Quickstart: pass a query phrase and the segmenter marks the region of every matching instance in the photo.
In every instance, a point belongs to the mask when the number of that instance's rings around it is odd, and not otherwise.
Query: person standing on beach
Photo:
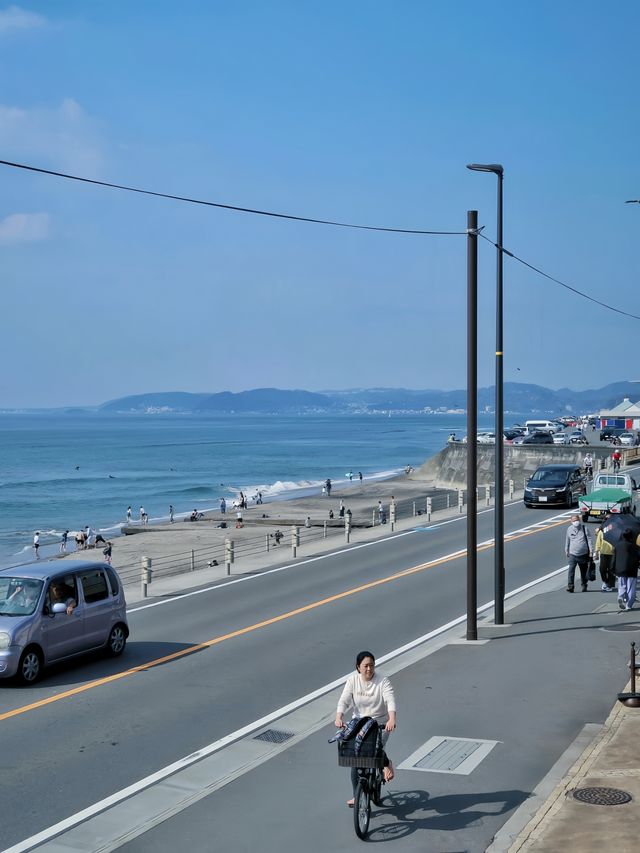
[[[69,531],[67,530],[65,531],[64,531],[61,537],[60,548],[60,553],[66,553],[67,547],[67,542]]]
[[[39,558],[40,536],[39,531],[36,531],[33,538],[33,547],[35,554],[36,559],[40,559]]]
[[[132,520],[132,509],[130,505],[127,510],[127,523],[130,524]]]
[[[363,476],[361,471],[359,471],[358,474],[359,481],[362,486],[363,479]]]
[[[169,507],[169,515],[170,523],[174,524],[174,508],[172,504],[170,504]]]
[[[332,485],[331,481],[328,477],[325,482],[326,492],[327,492],[327,496],[330,497]]]
[[[386,524],[386,513],[383,505],[380,499],[378,503],[379,524]]]
[[[225,513],[226,515],[226,501],[224,497],[220,499],[220,513],[224,515]]]
[[[141,504],[139,511],[139,513],[140,523],[143,524],[144,522],[145,511],[143,506]]]
[[[107,544],[103,550],[103,554],[105,558],[105,563],[111,564],[112,560],[112,543],[107,541]]]

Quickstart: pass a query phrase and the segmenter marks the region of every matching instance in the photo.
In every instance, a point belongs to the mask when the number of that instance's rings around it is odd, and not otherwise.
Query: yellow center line
[[[103,677],[21,707],[0,714],[1,721],[41,708],[53,703],[119,680],[206,649],[227,641],[316,609],[326,605],[434,567],[463,558],[466,554],[466,549],[462,549],[446,556],[429,561],[376,580],[371,581],[248,626],[191,646],[109,676]],[[506,537],[506,541],[510,542],[566,523],[566,518],[559,521],[551,523],[544,528],[537,528]],[[493,548],[493,540],[477,547],[478,553]]]

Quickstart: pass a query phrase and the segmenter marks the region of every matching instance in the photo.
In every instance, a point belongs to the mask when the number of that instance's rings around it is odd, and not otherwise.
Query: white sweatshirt
[[[396,711],[394,692],[391,683],[387,677],[374,674],[373,678],[368,683],[357,671],[348,677],[338,703],[337,712],[343,714],[352,706],[354,710],[354,716],[371,716],[381,725],[386,724],[390,711]]]

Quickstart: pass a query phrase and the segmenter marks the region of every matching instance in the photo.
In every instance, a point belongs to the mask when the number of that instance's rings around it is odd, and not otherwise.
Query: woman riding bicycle
[[[382,740],[384,746],[390,734],[396,727],[396,708],[393,688],[388,678],[375,674],[375,658],[370,651],[361,651],[356,658],[356,672],[349,676],[338,703],[335,721],[336,728],[342,728],[344,724],[343,714],[352,706],[354,717],[373,717],[382,730]],[[387,756],[383,772],[385,781],[390,781],[394,776],[393,765]],[[351,779],[354,792],[358,781],[358,773],[356,768],[351,769]],[[355,800],[351,799],[347,804],[352,807]]]

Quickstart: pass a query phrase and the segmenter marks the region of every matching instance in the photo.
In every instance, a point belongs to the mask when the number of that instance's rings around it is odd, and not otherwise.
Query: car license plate
[[[546,496],[541,496],[538,498],[539,502],[546,502],[548,501],[548,497]]]
[[[600,515],[600,511],[598,510],[591,510],[591,514],[594,515]]]

